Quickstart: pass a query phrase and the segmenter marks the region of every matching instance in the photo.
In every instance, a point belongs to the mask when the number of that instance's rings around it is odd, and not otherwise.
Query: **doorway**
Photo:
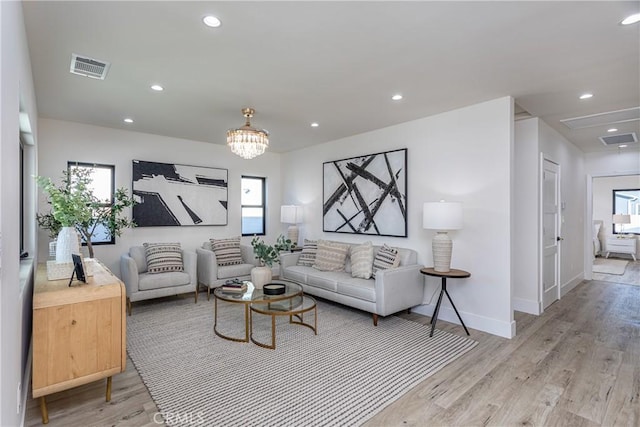
[[[559,299],[560,257],[560,244],[561,240],[560,219],[560,166],[544,157],[543,161],[541,178],[542,200],[542,249],[543,253],[542,270],[542,296],[543,310],[554,302]]]

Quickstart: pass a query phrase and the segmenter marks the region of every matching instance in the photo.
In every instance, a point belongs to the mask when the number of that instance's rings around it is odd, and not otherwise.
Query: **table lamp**
[[[631,216],[628,214],[613,214],[612,223],[615,225],[620,225],[620,233],[623,234],[624,232],[624,224],[630,224],[631,222]]]
[[[287,238],[292,241],[292,246],[297,246],[298,242],[299,234],[298,228],[296,224],[302,223],[303,217],[303,209],[301,206],[291,205],[282,205],[281,208],[281,222],[284,223],[290,224],[287,231]]]
[[[449,272],[452,252],[452,242],[447,233],[449,230],[457,230],[462,228],[462,204],[459,202],[449,202],[441,201],[439,202],[425,202],[423,208],[423,228],[434,230],[437,232],[432,241],[432,247],[434,266],[434,270],[438,272]]]

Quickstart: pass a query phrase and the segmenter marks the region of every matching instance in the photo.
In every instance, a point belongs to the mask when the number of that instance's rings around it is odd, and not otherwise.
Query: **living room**
[[[2,294],[0,310],[2,317],[2,409],[0,424],[17,425],[15,411],[29,387],[19,385],[25,382],[31,330],[31,304],[29,279],[24,287],[6,287],[20,278],[20,263],[9,255],[18,244],[19,212],[11,208],[21,197],[15,187],[19,155],[19,134],[18,110],[27,115],[35,144],[24,148],[32,169],[30,175],[58,177],[70,160],[114,165],[116,186],[131,188],[133,159],[222,168],[229,170],[228,225],[220,227],[169,227],[139,227],[125,231],[115,244],[96,247],[96,257],[118,276],[120,257],[129,247],[147,242],[180,241],[185,248],[196,249],[206,240],[240,235],[240,182],[242,175],[267,178],[266,240],[272,242],[287,229],[280,221],[279,209],[284,203],[304,206],[304,223],[300,225],[301,238],[342,240],[337,235],[323,232],[322,211],[323,162],[406,148],[408,152],[407,171],[407,238],[351,235],[345,240],[402,246],[418,251],[420,265],[432,265],[431,240],[434,233],[422,227],[422,203],[444,199],[464,202],[464,229],[451,233],[455,244],[452,266],[471,271],[471,276],[450,291],[468,327],[509,339],[517,335],[514,310],[540,314],[538,222],[537,210],[538,172],[541,152],[562,166],[561,190],[566,220],[560,263],[560,295],[564,295],[590,275],[590,237],[585,224],[590,223],[586,180],[593,176],[640,171],[637,148],[628,151],[621,149],[585,153],[547,123],[536,117],[514,122],[517,99],[509,93],[383,126],[376,126],[311,145],[280,151],[270,151],[248,162],[228,151],[223,134],[215,136],[215,143],[141,131],[125,125],[104,126],[42,116],[37,106],[38,88],[31,75],[33,45],[29,47],[20,3],[2,3],[2,158],[1,162],[2,206],[0,213],[2,240]],[[48,235],[33,222],[26,225],[27,250],[39,263],[48,258]],[[433,277],[425,280],[425,299],[412,311],[431,316],[440,282]],[[47,211],[45,198],[33,184],[24,189],[29,201],[25,210],[31,213]],[[256,105],[255,124],[270,127],[260,105]],[[442,320],[458,323],[454,311],[447,306],[441,313]],[[228,128],[241,119],[238,106],[233,105]],[[162,99],[147,91],[141,97],[150,105]],[[104,83],[87,80],[83,85]],[[279,137],[271,128],[273,141]]]

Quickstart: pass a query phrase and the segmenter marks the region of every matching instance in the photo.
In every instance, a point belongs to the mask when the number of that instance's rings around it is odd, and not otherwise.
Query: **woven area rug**
[[[592,272],[597,273],[619,275],[623,275],[627,266],[630,261],[623,260],[600,258],[596,258],[593,262]]]
[[[437,330],[431,339],[427,326],[392,316],[382,317],[374,328],[370,314],[324,301],[318,301],[318,335],[308,328],[288,323],[288,318],[278,319],[276,350],[269,350],[250,343],[226,341],[213,333],[213,300],[194,303],[192,299],[173,299],[135,304],[132,317],[127,317],[128,353],[158,407],[169,425],[246,426],[353,426],[363,423],[418,383],[472,349],[478,343],[470,339]],[[219,327],[226,325],[224,332],[242,337],[244,323],[242,305],[220,303]],[[255,316],[254,321],[254,334],[267,342],[270,330],[270,318]],[[304,320],[313,321],[313,316],[307,312]]]

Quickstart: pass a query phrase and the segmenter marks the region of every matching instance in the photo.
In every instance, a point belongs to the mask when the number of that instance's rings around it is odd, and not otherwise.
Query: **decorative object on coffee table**
[[[268,283],[263,286],[263,293],[266,295],[279,295],[284,293],[286,288],[284,284],[272,283]]]
[[[448,272],[450,268],[452,249],[452,242],[447,233],[449,230],[457,230],[462,228],[462,206],[460,202],[447,202],[443,201],[437,202],[425,202],[423,208],[423,228],[435,230],[438,232],[432,241],[432,248],[434,264],[434,270],[438,272]]]
[[[272,246],[267,244],[261,239],[256,236],[255,235],[251,242],[255,256],[260,261],[260,266],[256,267],[251,270],[251,280],[256,289],[262,289],[264,284],[271,282],[272,276],[272,272],[271,268],[273,264],[279,262],[279,252]]]

